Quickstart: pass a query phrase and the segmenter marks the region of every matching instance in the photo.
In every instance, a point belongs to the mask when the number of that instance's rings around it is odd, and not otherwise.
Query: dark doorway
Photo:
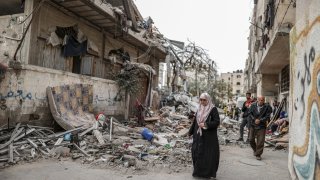
[[[72,73],[80,74],[81,72],[81,57],[79,56],[74,56],[73,59]]]

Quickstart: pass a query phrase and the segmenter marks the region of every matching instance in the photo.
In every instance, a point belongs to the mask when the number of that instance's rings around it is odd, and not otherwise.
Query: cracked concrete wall
[[[28,65],[23,67],[23,69],[17,73],[15,70],[9,69],[4,80],[0,85],[0,95],[2,100],[0,106],[0,125],[4,125],[9,117],[11,123],[18,122],[26,122],[41,125],[52,125],[52,118],[47,99],[46,90],[47,86],[58,86],[68,84],[82,83],[85,84],[92,84],[94,92],[93,101],[94,113],[103,112],[109,115],[122,115],[124,112],[124,101],[115,101],[114,97],[115,97],[118,91],[116,83],[114,81],[91,77],[45,68]]]
[[[15,15],[11,16],[0,16],[0,62],[7,65],[9,64],[9,60],[14,58],[13,57],[17,46],[18,46],[19,40],[22,37],[24,24],[19,24],[19,22],[21,22],[22,15]]]

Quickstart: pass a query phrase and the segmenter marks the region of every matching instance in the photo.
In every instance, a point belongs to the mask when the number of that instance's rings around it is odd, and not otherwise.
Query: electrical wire
[[[281,27],[284,20],[291,5],[293,1],[294,0],[291,0],[289,4],[283,17],[279,26],[278,27],[278,31],[280,27]]]
[[[31,13],[27,16],[25,20],[20,23],[21,24],[25,22],[27,18],[28,19],[30,16],[31,18],[31,19],[29,23],[26,28],[26,29],[23,34],[20,42],[18,45],[13,57],[14,61],[17,61],[17,56],[18,52],[21,47],[23,43],[27,33],[31,25],[34,18],[35,17],[30,15],[32,15],[39,10],[42,5],[46,0],[42,0],[38,5],[37,7],[33,9]]]
[[[38,5],[38,6],[33,9],[29,15],[27,15],[27,16],[22,22],[18,23],[21,24],[25,22],[27,22],[25,21],[31,17],[31,15],[32,15],[38,11],[42,5],[46,0],[42,0]]]

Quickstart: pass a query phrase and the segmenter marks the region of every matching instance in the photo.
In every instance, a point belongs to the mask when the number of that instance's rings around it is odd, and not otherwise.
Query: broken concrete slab
[[[60,146],[60,147],[53,148],[50,152],[50,154],[56,156],[56,155],[60,157],[60,156],[64,157],[68,157],[70,154],[70,148]]]
[[[158,139],[153,139],[153,141],[152,142],[157,145],[159,146],[163,146],[167,144],[168,144],[168,140],[164,137],[166,135],[159,135],[158,133],[157,137],[158,135]]]

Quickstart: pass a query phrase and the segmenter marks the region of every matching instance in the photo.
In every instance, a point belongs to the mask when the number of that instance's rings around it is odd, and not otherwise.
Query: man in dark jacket
[[[252,104],[249,111],[249,120],[250,124],[249,137],[250,144],[253,150],[257,160],[261,160],[261,154],[262,156],[264,146],[266,129],[267,122],[270,118],[271,112],[272,114],[272,109],[270,105],[265,103],[265,97],[261,96],[260,98],[259,96],[257,102]],[[256,139],[257,137],[257,141],[256,143]]]
[[[246,95],[247,100],[243,103],[242,110],[243,113],[242,118],[243,116],[242,122],[240,126],[240,136],[238,140],[236,141],[243,141],[243,139],[244,127],[247,126],[248,128],[248,120],[249,110],[252,103],[251,94],[252,93],[247,92]],[[248,138],[247,141],[248,143]]]

